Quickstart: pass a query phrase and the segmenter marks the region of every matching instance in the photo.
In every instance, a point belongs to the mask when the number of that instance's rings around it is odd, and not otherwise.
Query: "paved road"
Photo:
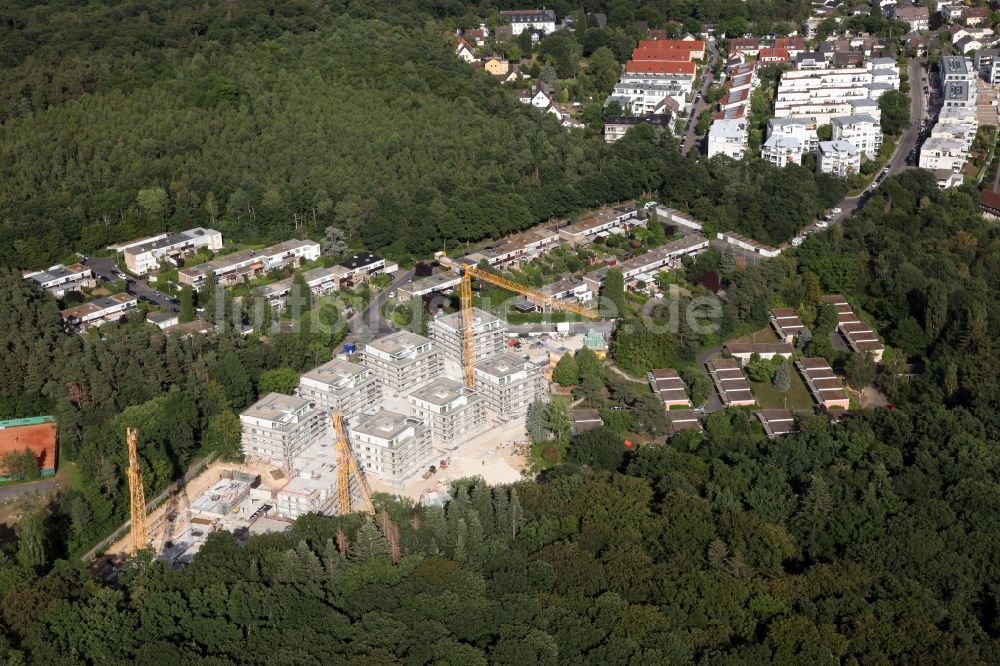
[[[713,40],[708,43],[708,52],[699,90],[700,94],[700,100],[693,104],[691,112],[688,118],[688,123],[681,149],[682,154],[686,154],[703,139],[695,134],[698,115],[707,107],[707,92],[714,79],[713,66],[719,55],[715,41]]]
[[[180,306],[171,302],[168,297],[161,292],[149,286],[143,278],[134,278],[126,276],[129,280],[134,280],[134,284],[129,285],[129,291],[141,299],[148,299],[164,310],[175,312],[180,312]],[[115,259],[111,257],[88,257],[84,264],[92,269],[99,278],[108,282],[114,282],[118,279],[113,272],[118,271]]]
[[[414,277],[414,270],[410,269],[402,272],[398,272],[393,281],[386,289],[376,294],[368,304],[349,318],[348,323],[351,337],[357,336],[365,327],[369,330],[373,336],[377,336],[395,331],[397,327],[385,318],[381,308],[388,298],[390,293],[394,293],[398,288]]]
[[[910,116],[910,127],[906,129],[897,142],[896,148],[887,165],[889,169],[888,173],[880,173],[867,190],[858,195],[845,198],[833,207],[840,208],[841,212],[834,215],[831,224],[835,225],[843,222],[855,213],[888,175],[896,175],[910,167],[906,162],[907,156],[916,145],[919,138],[921,122],[925,119],[925,114],[928,109],[927,99],[922,91],[924,85],[922,78],[927,72],[927,59],[909,59],[908,64],[908,72],[911,88],[909,96],[911,101]],[[812,223],[802,233],[812,233],[820,229]]]
[[[614,322],[609,322],[587,321],[589,322],[571,322],[569,326],[571,334],[582,334],[592,330],[596,330],[604,334],[607,339],[614,330]],[[557,325],[554,323],[533,323],[531,324],[513,324],[508,326],[509,332],[518,334],[543,333],[557,332]]]

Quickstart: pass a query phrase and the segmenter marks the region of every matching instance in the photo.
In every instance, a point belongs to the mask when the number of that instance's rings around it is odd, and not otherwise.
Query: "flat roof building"
[[[479,363],[475,367],[476,388],[485,399],[487,408],[491,416],[501,422],[506,422],[526,415],[528,406],[536,400],[548,401],[548,383],[544,372],[546,364],[536,363],[508,352],[504,352]]]
[[[338,358],[329,361],[308,371],[301,376],[296,392],[298,396],[308,400],[324,413],[324,421],[332,428],[329,415],[339,411],[345,423],[349,423],[362,412],[379,406],[382,398],[381,390],[375,373],[367,367]]]
[[[223,238],[221,232],[211,229],[197,227],[180,232],[164,234],[140,241],[127,243],[120,250],[127,269],[134,274],[141,275],[155,269],[163,262],[177,265],[182,258],[203,248],[213,251],[223,249]]]
[[[242,430],[241,445],[246,457],[278,465],[287,470],[292,469],[294,458],[315,442],[326,432],[323,414],[308,399],[269,392],[240,415]]]
[[[698,414],[690,409],[682,409],[680,410],[672,410],[667,413],[667,416],[670,421],[670,437],[675,436],[685,430],[695,430],[699,432],[704,431],[700,422]]]
[[[432,435],[432,443],[438,447],[451,449],[486,429],[488,423],[485,402],[477,392],[468,388],[461,382],[442,377],[434,380],[412,391],[408,397],[411,415],[419,418],[429,425]]]
[[[81,333],[109,322],[117,322],[122,320],[129,312],[137,307],[139,301],[136,297],[125,293],[96,299],[92,301],[60,311],[65,326],[70,332]]]
[[[221,286],[229,286],[289,265],[298,266],[303,262],[317,260],[320,255],[320,245],[313,241],[293,239],[261,250],[246,250],[216,258],[210,261],[196,266],[183,268],[178,273],[178,281],[198,289],[202,287],[209,276],[213,276]]]
[[[724,352],[744,363],[749,361],[753,354],[758,354],[762,359],[771,360],[776,356],[780,356],[784,358],[790,358],[794,352],[794,346],[790,343],[786,342],[770,343],[755,343],[729,342],[723,346]]]
[[[443,362],[452,364],[451,371],[460,370],[464,365],[463,355],[464,345],[463,338],[462,317],[460,311],[433,319],[428,326],[428,331]],[[479,362],[503,352],[506,346],[508,326],[505,322],[489,312],[475,307],[471,309],[474,350],[474,362]]]
[[[598,410],[594,409],[579,409],[573,411],[573,427],[572,425],[573,434],[577,435],[581,433],[604,425],[603,421]]]
[[[349,439],[354,455],[364,472],[373,474],[389,485],[400,487],[409,478],[431,463],[434,457],[431,438],[431,430],[421,418],[380,409],[377,413],[361,415],[355,425],[349,428]]]
[[[562,240],[577,246],[588,244],[597,238],[615,233],[623,233],[636,226],[644,226],[646,221],[638,219],[638,212],[635,204],[628,204],[616,207],[604,208],[593,213],[583,220],[570,224],[559,229],[559,235]]]
[[[289,520],[293,520],[309,513],[317,513],[325,515],[333,515],[337,513],[338,464],[336,448],[328,438],[320,438],[300,452],[294,459],[288,480],[273,494],[275,514]]]
[[[421,297],[434,293],[447,291],[459,286],[461,279],[458,274],[450,271],[446,271],[412,281],[398,288],[397,292],[399,301],[408,301],[413,298]]]
[[[362,363],[371,370],[379,381],[384,397],[397,396],[428,380],[438,376],[441,370],[441,361],[437,350],[431,339],[405,330],[401,330],[380,337],[366,344],[362,351]]]
[[[61,298],[69,291],[79,291],[85,288],[92,288],[98,285],[90,268],[79,263],[68,265],[57,264],[43,271],[27,271],[22,274],[24,279],[36,284],[39,288],[51,294],[57,298]]]

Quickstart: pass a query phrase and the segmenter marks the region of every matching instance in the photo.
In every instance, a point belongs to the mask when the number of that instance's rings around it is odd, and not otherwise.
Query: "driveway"
[[[125,275],[127,279],[134,282],[128,285],[129,292],[150,304],[165,310],[180,313],[180,306],[171,302],[168,297],[148,284],[144,278]],[[97,277],[105,281],[114,283],[117,279],[114,272],[119,270],[114,257],[88,257],[84,264],[92,269]]]

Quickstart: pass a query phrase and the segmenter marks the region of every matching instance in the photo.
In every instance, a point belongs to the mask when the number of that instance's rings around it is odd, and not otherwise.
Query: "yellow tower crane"
[[[131,551],[134,555],[138,550],[146,547],[148,536],[148,528],[143,486],[137,455],[138,429],[130,427],[127,431],[127,440],[129,460],[127,471],[127,476],[130,490],[131,512]]]
[[[538,303],[574,313],[590,319],[596,319],[600,316],[597,311],[574,304],[564,302],[540,291],[476,268],[468,264],[462,264],[459,269],[461,274],[460,290],[461,321],[463,337],[463,360],[465,384],[470,389],[475,387],[474,361],[475,357],[473,326],[471,278],[476,278],[515,293],[526,296]]]
[[[366,479],[361,471],[351,450],[345,432],[341,415],[339,411],[331,415],[336,434],[337,467],[338,473],[338,513],[342,516],[352,513],[352,506],[350,486],[350,479],[353,474],[363,505],[361,511],[374,513],[374,506]]]

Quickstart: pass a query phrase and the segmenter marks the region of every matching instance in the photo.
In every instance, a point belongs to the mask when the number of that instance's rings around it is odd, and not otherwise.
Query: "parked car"
[[[842,213],[842,209],[838,207],[836,207],[831,209],[831,213],[835,215]]]
[[[804,242],[805,238],[804,236],[799,236],[792,239],[791,244],[793,247],[797,247],[801,245]]]
[[[817,221],[816,226],[819,228],[823,229],[828,227],[830,223],[826,220],[819,220],[821,221]]]

